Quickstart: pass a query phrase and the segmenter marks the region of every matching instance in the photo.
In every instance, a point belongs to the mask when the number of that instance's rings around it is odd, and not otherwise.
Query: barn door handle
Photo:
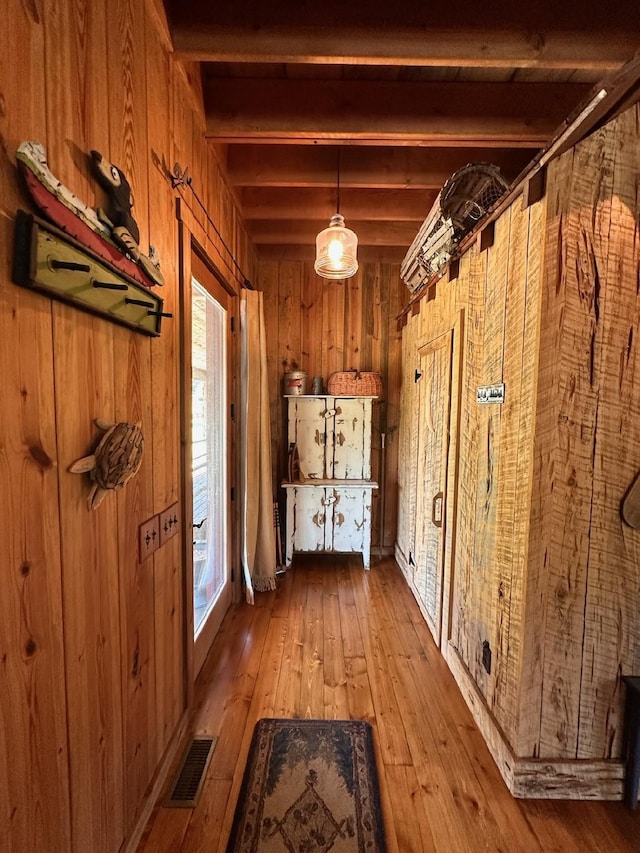
[[[443,505],[443,492],[439,491],[433,498],[432,505],[432,523],[437,527],[441,527],[443,521],[442,517],[443,513],[442,511]]]

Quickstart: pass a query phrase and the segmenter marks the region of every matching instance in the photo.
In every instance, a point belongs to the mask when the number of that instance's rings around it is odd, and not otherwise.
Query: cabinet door
[[[419,415],[415,549],[414,586],[426,610],[427,621],[437,643],[440,642],[443,582],[445,515],[451,377],[452,333],[448,333],[420,349]]]
[[[328,430],[334,434],[327,439],[327,472],[327,477],[338,479],[370,479],[371,473],[370,461],[371,449],[371,398],[334,398],[332,408],[336,411],[332,424],[328,421]]]
[[[345,488],[336,487],[328,490],[327,502],[331,501],[331,505],[327,507],[327,550],[349,553],[363,551],[366,536],[370,533],[371,489]],[[331,524],[328,513],[332,509]]]
[[[327,400],[323,397],[302,397],[298,398],[290,397],[289,402],[288,444],[296,443],[299,455],[301,476],[305,479],[322,479],[331,475],[325,473],[325,448],[327,425],[325,414],[327,410]]]
[[[291,516],[292,530],[286,534],[292,536],[293,551],[306,552],[323,551],[325,547],[325,520],[326,514],[324,502],[327,490],[322,487],[309,487],[305,486],[295,489],[288,489],[287,493],[292,509]]]

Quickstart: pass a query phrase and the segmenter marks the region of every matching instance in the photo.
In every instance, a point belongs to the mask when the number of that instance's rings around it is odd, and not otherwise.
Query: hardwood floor
[[[633,813],[620,803],[516,800],[508,792],[447,667],[439,653],[397,566],[391,559],[375,562],[367,574],[358,558],[297,558],[275,593],[258,594],[256,606],[237,605],[227,615],[197,685],[192,733],[207,733],[219,737],[198,806],[194,810],[157,808],[138,852],[224,853],[254,724],[260,717],[363,718],[373,725],[387,843],[390,853],[477,853],[532,853],[536,851],[567,853],[640,851],[640,809]]]

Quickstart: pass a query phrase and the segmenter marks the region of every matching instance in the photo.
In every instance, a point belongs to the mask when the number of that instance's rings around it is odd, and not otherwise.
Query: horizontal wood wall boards
[[[377,259],[360,259],[360,270],[351,278],[344,281],[327,281],[317,276],[313,269],[313,261],[303,253],[297,259],[288,254],[286,259],[263,258],[259,262],[258,286],[265,294],[265,316],[270,395],[274,497],[283,500],[279,483],[286,478],[287,437],[285,401],[283,397],[283,376],[285,372],[300,370],[308,372],[308,394],[313,376],[322,376],[326,384],[331,373],[352,368],[379,371],[383,377],[384,397],[373,402],[372,479],[381,484],[381,432],[385,432],[385,498],[384,531],[380,530],[380,490],[373,492],[372,535],[372,554],[374,559],[380,547],[388,553],[393,548],[396,526],[396,501],[400,398],[400,363],[401,339],[396,323],[406,292],[399,276],[399,264]]]
[[[161,777],[184,724],[187,707],[186,633],[189,592],[185,592],[180,537],[175,537],[140,564],[136,540],[140,524],[182,498],[182,472],[179,403],[178,195],[195,238],[220,265],[254,278],[255,258],[218,159],[204,139],[204,116],[194,105],[187,77],[171,55],[161,4],[64,0],[39,7],[10,0],[0,36],[0,76],[2,90],[0,176],[0,365],[4,379],[0,436],[2,564],[8,574],[0,595],[0,767],[0,835],[8,851],[51,849],[116,853],[144,815],[145,797]],[[30,207],[18,184],[14,152],[25,139],[43,142],[52,172],[85,203],[104,207],[105,199],[90,171],[88,153],[95,148],[123,169],[132,187],[142,250],[155,246],[167,284],[158,291],[174,318],[164,318],[161,337],[152,340],[12,284],[13,222],[17,209]],[[123,491],[108,495],[95,512],[87,510],[88,478],[68,474],[68,465],[94,447],[99,435],[94,418],[141,421],[145,440],[143,467]],[[190,171],[192,186],[173,189],[169,175],[176,162]]]
[[[621,675],[636,672],[640,639],[640,537],[620,518],[620,503],[640,468],[640,383],[636,377],[636,340],[640,330],[638,283],[640,216],[637,182],[640,171],[640,106],[636,104],[548,164],[545,196],[526,208],[518,198],[495,220],[494,243],[482,252],[476,240],[461,257],[457,278],[436,284],[435,298],[423,300],[418,314],[410,310],[403,332],[403,380],[397,555],[405,573],[411,574],[415,496],[412,468],[417,426],[416,395],[409,383],[420,348],[453,321],[455,304],[466,311],[461,380],[462,393],[459,437],[455,439],[459,478],[455,537],[446,545],[452,567],[450,644],[445,654],[470,700],[478,707],[478,721],[489,742],[498,730],[503,746],[492,748],[511,790],[519,796],[619,797],[621,776],[623,695]],[[504,383],[504,402],[481,405],[475,398],[480,387]]]

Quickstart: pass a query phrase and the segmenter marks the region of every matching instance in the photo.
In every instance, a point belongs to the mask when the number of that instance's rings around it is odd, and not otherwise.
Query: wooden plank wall
[[[399,277],[399,264],[360,258],[360,269],[350,280],[333,282],[322,279],[315,274],[312,260],[307,258],[280,260],[264,257],[259,263],[258,286],[265,294],[265,316],[267,335],[269,382],[271,393],[271,418],[274,494],[285,475],[287,447],[286,410],[283,395],[283,377],[286,372],[300,370],[307,371],[309,387],[313,376],[321,375],[326,383],[331,372],[353,368],[381,371],[385,397],[373,404],[372,478],[380,483],[381,431],[386,433],[386,502],[382,546],[392,548],[395,539],[397,514],[396,509],[401,343],[401,335],[397,328],[397,318],[406,299],[407,290]],[[372,545],[380,545],[380,491],[373,491]]]
[[[620,675],[639,672],[640,620],[640,534],[620,521],[620,502],[640,468],[640,381],[638,377],[640,203],[638,196],[640,108],[636,105],[550,164],[545,198],[525,211],[520,198],[496,221],[494,245],[480,253],[476,242],[462,258],[456,282],[438,282],[435,300],[424,300],[404,330],[398,546],[405,559],[411,549],[415,494],[412,479],[416,425],[415,394],[408,381],[415,368],[418,348],[453,325],[457,308],[466,311],[460,440],[457,449],[460,472],[456,537],[452,590],[452,645],[516,757],[560,760],[620,758],[624,691]],[[476,404],[476,387],[505,381],[505,404],[481,407]],[[492,652],[491,674],[482,666],[482,642],[488,639]]]
[[[605,758],[620,756],[623,703],[622,674],[638,672],[640,565],[640,533],[622,523],[619,510],[622,498],[640,468],[640,387],[637,348],[640,318],[639,276],[640,202],[638,196],[640,107],[636,105],[561,157],[548,171],[549,198],[540,349],[540,388],[555,388],[555,394],[541,394],[536,423],[537,441],[533,501],[536,514],[532,529],[529,588],[546,589],[546,606],[540,609],[530,595],[526,622],[535,625],[545,640],[535,655],[539,716],[535,706],[523,721],[523,734],[540,756],[561,755],[573,758]],[[523,671],[530,696],[533,661],[529,652]]]
[[[0,783],[0,833],[3,850],[117,851],[134,825],[150,783],[185,710],[184,600],[179,536],[139,565],[137,557],[138,524],[180,498],[179,348],[178,249],[175,195],[166,172],[176,162],[189,169],[196,190],[246,275],[254,276],[254,258],[218,161],[203,139],[204,119],[184,71],[173,62],[159,4],[73,0],[34,5],[9,0],[0,34],[0,366],[3,379],[0,429],[0,563],[6,572],[0,590]],[[143,250],[155,244],[167,282],[161,294],[175,319],[164,321],[162,337],[153,340],[15,286],[11,281],[14,211],[29,204],[19,191],[13,153],[25,138],[44,142],[52,171],[82,199],[94,205],[105,203],[89,170],[87,154],[94,147],[122,167],[132,185]],[[142,421],[146,451],[140,472],[124,491],[108,496],[96,512],[86,509],[87,477],[67,474],[68,465],[93,447],[99,434],[92,421],[96,418]],[[231,281],[236,271],[227,265],[216,234],[200,206],[184,191],[201,242]]]
[[[518,677],[520,664],[518,641],[524,603],[523,577],[528,539],[528,497],[530,492],[533,421],[536,385],[536,353],[540,292],[541,217],[545,202],[523,211],[520,199],[496,222],[493,245],[481,252],[477,241],[461,259],[458,279],[438,282],[434,299],[422,302],[419,314],[412,318],[405,330],[404,374],[406,394],[411,395],[407,380],[416,369],[418,348],[453,328],[461,308],[465,311],[459,442],[451,458],[459,461],[459,494],[448,494],[449,519],[455,518],[455,538],[447,536],[445,565],[452,564],[450,587],[452,613],[451,642],[509,740],[516,738],[519,704]],[[402,438],[410,452],[401,456],[401,482],[412,482],[417,440],[417,412],[411,407],[407,419],[409,434],[403,427]],[[504,405],[477,405],[477,387],[504,382],[507,389]],[[408,518],[407,530],[398,530],[407,539],[401,550],[413,548],[412,520],[417,506],[411,502],[402,508],[401,518]],[[491,673],[487,673],[482,662],[483,642],[488,641],[491,649]],[[415,489],[410,489],[411,500],[415,502]]]

